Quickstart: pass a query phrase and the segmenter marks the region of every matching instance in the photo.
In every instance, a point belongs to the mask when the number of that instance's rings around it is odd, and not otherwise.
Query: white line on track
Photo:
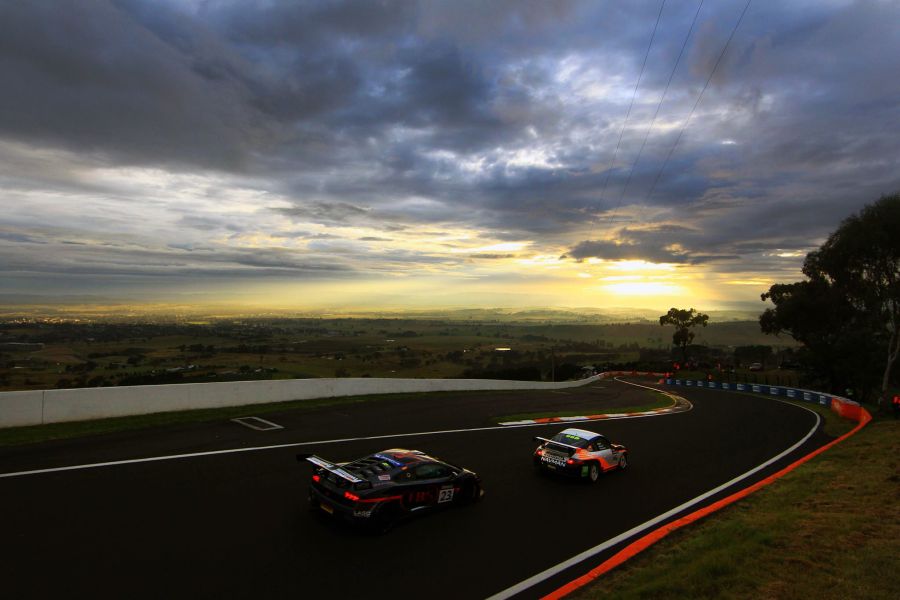
[[[219,455],[269,450],[294,447],[331,444],[371,440],[423,436],[498,430],[509,430],[526,427],[538,427],[559,426],[561,422],[528,424],[506,426],[495,426],[475,428],[443,430],[422,432],[404,433],[325,440],[231,449],[132,459],[49,468],[6,473],[0,473],[0,478],[9,478],[68,471],[82,470],[114,466]],[[636,414],[632,416],[619,418],[643,418],[678,413],[654,413],[650,414]],[[639,385],[628,382],[623,382],[632,385]]]
[[[810,409],[787,402],[777,401],[801,408],[813,414],[816,418],[816,423],[802,439],[787,449],[763,463],[739,476],[635,527],[597,545],[521,582],[487,598],[487,600],[505,600],[523,592],[528,589],[614,546],[648,530],[669,518],[698,504],[733,485],[755,474],[788,455],[804,444],[817,430],[821,421],[820,415]]]

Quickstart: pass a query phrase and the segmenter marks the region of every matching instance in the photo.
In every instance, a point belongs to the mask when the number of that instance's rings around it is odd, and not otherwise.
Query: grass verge
[[[626,564],[571,596],[577,598],[657,599],[704,598],[742,599],[751,598],[842,600],[849,598],[894,599],[900,589],[900,573],[896,561],[900,553],[900,421],[876,420],[851,437],[763,489],[699,523],[677,531]],[[841,427],[833,422],[828,427]]]
[[[589,409],[582,409],[571,411],[548,411],[529,413],[521,413],[492,418],[495,423],[553,417],[563,417],[582,416],[594,414],[606,414],[647,411],[662,408],[667,408],[674,405],[674,400],[660,392],[647,392],[655,399],[651,402],[624,406],[612,408],[608,407],[600,407]]]

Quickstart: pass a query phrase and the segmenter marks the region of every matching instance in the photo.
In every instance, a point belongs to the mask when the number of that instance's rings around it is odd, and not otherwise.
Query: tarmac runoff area
[[[616,407],[646,403],[646,391],[623,382],[606,381],[554,395],[546,392],[452,393],[325,408],[309,412],[266,413],[263,420],[280,427],[250,427],[227,419],[0,450],[0,493],[4,506],[4,556],[0,563],[5,596],[37,598],[64,597],[286,598],[355,594],[378,598],[416,595],[434,598],[541,597],[591,570],[636,536],[761,479],[831,439],[820,431],[816,413],[772,399],[699,389],[678,389],[693,410],[579,424],[629,447],[629,469],[605,475],[596,486],[534,475],[531,465],[535,434],[545,438],[566,427],[566,422],[486,426],[493,416],[549,411],[617,414]],[[339,462],[391,447],[417,448],[480,473],[487,493],[482,503],[412,519],[385,536],[365,535],[305,510],[309,467],[295,461],[297,452],[311,452]]]

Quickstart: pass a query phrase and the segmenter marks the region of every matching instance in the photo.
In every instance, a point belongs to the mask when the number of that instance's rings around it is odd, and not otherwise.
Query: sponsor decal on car
[[[541,459],[542,461],[552,465],[561,466],[565,466],[566,462],[564,458],[546,454],[544,454]]]
[[[353,515],[354,517],[363,518],[367,518],[371,517],[373,511],[369,510],[368,511],[364,510],[355,510],[353,511]]]
[[[377,458],[383,460],[396,467],[402,466],[402,463],[386,455],[378,453],[373,456]]]

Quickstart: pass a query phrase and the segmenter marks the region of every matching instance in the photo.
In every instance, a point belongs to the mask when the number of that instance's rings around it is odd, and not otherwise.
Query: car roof
[[[593,432],[581,429],[575,428],[568,428],[560,432],[560,434],[575,435],[583,439],[590,440],[599,437],[605,437],[600,434]]]
[[[380,475],[393,475],[399,472],[421,464],[436,463],[445,464],[437,459],[417,450],[411,450],[399,448],[394,448],[375,453],[357,460],[342,465],[344,469],[359,477],[372,481],[378,480]]]

